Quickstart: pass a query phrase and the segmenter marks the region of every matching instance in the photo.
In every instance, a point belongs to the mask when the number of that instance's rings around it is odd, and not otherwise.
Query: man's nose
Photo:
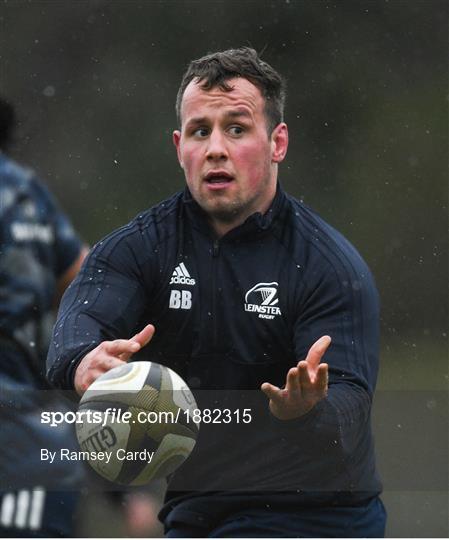
[[[222,133],[218,130],[214,130],[210,135],[208,140],[208,144],[206,152],[206,156],[208,160],[222,160],[227,159],[228,155],[225,141]]]

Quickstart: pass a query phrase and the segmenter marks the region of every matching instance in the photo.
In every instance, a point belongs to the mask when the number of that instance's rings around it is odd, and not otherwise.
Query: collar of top
[[[265,214],[258,212],[251,215],[240,225],[230,231],[221,238],[225,239],[248,239],[265,234],[270,230],[278,217],[284,212],[286,204],[286,195],[278,181],[275,196],[269,208]],[[183,194],[182,201],[187,217],[192,223],[194,227],[214,237],[215,235],[210,224],[209,219],[207,214],[194,199],[186,186]]]

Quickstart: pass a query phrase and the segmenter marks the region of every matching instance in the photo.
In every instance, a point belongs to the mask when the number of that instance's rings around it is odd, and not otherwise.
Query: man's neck
[[[213,217],[214,216],[209,216],[209,220],[212,227],[217,237],[217,238],[221,238],[234,229],[238,227],[244,223],[250,216],[256,213],[259,213],[263,215],[267,212],[272,204],[275,197],[276,190],[271,198],[266,204],[261,207],[255,209],[244,214],[240,216],[236,216],[236,219],[232,221],[223,221]]]

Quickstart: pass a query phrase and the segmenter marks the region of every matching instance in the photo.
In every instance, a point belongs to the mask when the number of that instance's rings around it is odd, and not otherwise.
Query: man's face
[[[287,125],[281,123],[268,136],[266,118],[264,114],[265,101],[258,88],[246,79],[237,78],[226,81],[233,91],[224,91],[217,87],[205,91],[195,79],[187,87],[183,96],[181,109],[182,131],[175,131],[173,137],[180,163],[185,173],[187,184],[194,198],[209,215],[217,231],[223,233],[241,223],[254,212],[266,212],[275,194],[277,177],[277,164],[284,158],[288,143]]]

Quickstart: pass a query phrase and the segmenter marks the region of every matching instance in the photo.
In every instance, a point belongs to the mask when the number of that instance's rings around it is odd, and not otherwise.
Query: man
[[[55,468],[52,475],[48,474],[46,464],[40,461],[41,448],[56,448],[73,444],[73,435],[67,430],[54,431],[39,424],[39,412],[43,406],[66,408],[54,391],[49,392],[45,376],[45,362],[54,316],[53,311],[64,290],[77,273],[87,252],[73,230],[67,218],[58,208],[53,198],[31,170],[21,167],[4,154],[10,143],[15,123],[14,107],[4,99],[0,99],[0,421],[0,536],[8,537],[25,536],[73,536],[71,524],[76,501],[75,484],[82,472],[73,464]]]
[[[101,374],[146,351],[146,358],[170,366],[182,376],[194,391],[201,406],[225,407],[234,404],[252,410],[253,422],[201,426],[198,444],[186,464],[171,477],[162,516],[168,537],[218,536],[382,536],[386,514],[378,497],[381,487],[376,473],[369,413],[378,370],[378,297],[370,272],[354,248],[345,239],[310,210],[284,192],[278,182],[278,168],[287,153],[288,131],[283,119],[284,84],[278,73],[247,47],[213,54],[192,62],[183,77],[176,104],[180,127],[172,136],[187,184],[185,191],[142,214],[95,246],[81,273],[63,299],[49,358],[49,381],[62,388],[75,388],[80,395]]]

